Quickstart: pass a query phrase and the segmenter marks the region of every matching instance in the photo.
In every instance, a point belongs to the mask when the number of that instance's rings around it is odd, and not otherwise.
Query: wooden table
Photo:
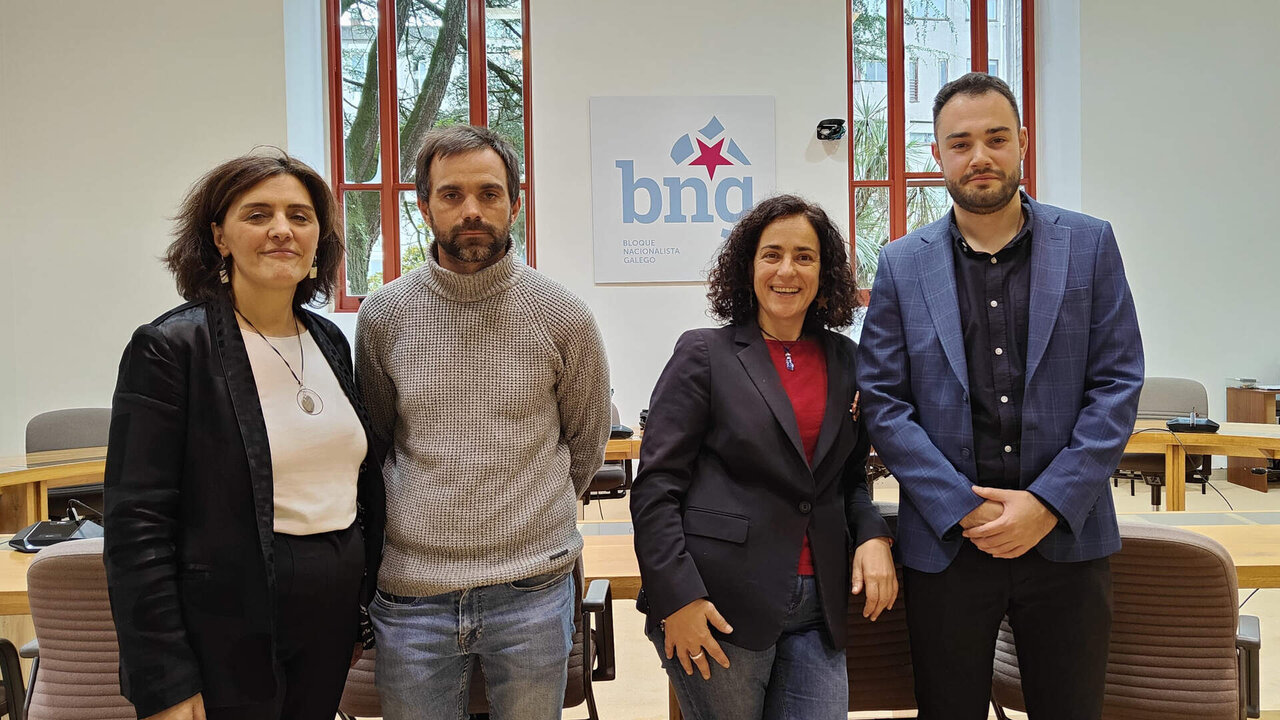
[[[22,456],[0,458],[0,532],[12,533],[39,520],[46,519],[48,488],[102,482],[105,469],[105,446],[26,454]]]
[[[1184,525],[1177,522],[1177,526],[1208,536],[1223,545],[1235,562],[1239,588],[1280,588],[1280,524]],[[583,563],[587,579],[609,579],[614,597],[634,600],[640,587],[638,563],[634,552],[633,535],[584,535]],[[1231,516],[1249,517],[1250,512],[1236,513],[1196,513],[1189,516],[1193,522],[1204,522],[1200,518]],[[1149,513],[1120,514],[1120,519],[1143,516]]]
[[[1226,419],[1230,422],[1263,423],[1277,423],[1277,393],[1275,389],[1228,387],[1226,391],[1227,403]],[[1260,466],[1256,459],[1229,457],[1227,463],[1227,476],[1229,482],[1265,493],[1268,488],[1267,475],[1254,475],[1251,471],[1253,467]]]
[[[1248,423],[1224,422],[1217,433],[1173,433],[1168,431],[1164,421],[1139,420],[1125,448],[1126,453],[1161,453],[1165,455],[1166,509],[1173,511],[1185,510],[1186,474],[1185,460],[1188,453],[1272,459],[1280,456],[1280,425],[1273,423]]]
[[[608,461],[635,460],[639,459],[639,453],[641,442],[641,436],[634,436],[630,438],[616,439],[609,439],[606,446],[604,459]]]

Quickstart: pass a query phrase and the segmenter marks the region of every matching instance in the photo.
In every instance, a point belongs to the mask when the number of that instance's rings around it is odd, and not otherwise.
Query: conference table
[[[1280,588],[1280,512],[1223,512],[1219,513],[1142,513],[1120,514],[1120,520],[1176,526],[1208,536],[1223,545],[1235,562],[1239,588]],[[609,579],[614,598],[635,599],[640,587],[640,577],[631,534],[593,534],[584,536],[583,565],[587,579]]]
[[[1269,459],[1280,457],[1280,425],[1272,423],[1253,423],[1223,422],[1216,433],[1174,433],[1168,430],[1164,421],[1138,420],[1124,451],[1132,453],[1161,453],[1165,455],[1166,508],[1171,511],[1185,511],[1186,493],[1186,454],[1194,454]]]
[[[48,501],[48,490],[52,487],[97,483],[104,481],[106,447],[89,447],[73,449],[43,452],[11,457],[0,457],[0,533],[12,533],[44,518]],[[640,437],[609,439],[605,453],[605,460],[637,459],[639,455]]]
[[[0,457],[0,533],[12,533],[45,518],[49,488],[102,482],[105,469],[106,447],[90,447],[34,453],[12,457]]]

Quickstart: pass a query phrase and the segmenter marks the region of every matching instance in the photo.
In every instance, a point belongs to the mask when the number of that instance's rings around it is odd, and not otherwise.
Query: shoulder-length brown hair
[[[223,259],[213,241],[212,223],[222,224],[227,213],[237,198],[260,183],[275,176],[287,174],[297,178],[307,190],[316,212],[320,235],[316,258],[317,278],[303,278],[294,294],[295,307],[329,300],[337,288],[339,269],[344,253],[343,233],[338,221],[337,205],[326,182],[314,169],[278,149],[278,154],[251,154],[226,161],[207,173],[194,184],[184,199],[175,218],[174,238],[162,260],[174,275],[179,293],[188,300],[212,299],[222,292],[219,271],[223,266]]]
[[[845,238],[820,206],[793,195],[779,195],[761,201],[737,222],[723,246],[708,279],[710,284],[708,295],[711,315],[730,324],[742,324],[756,319],[757,303],[753,282],[754,261],[762,232],[770,223],[787,217],[802,216],[807,220],[819,238],[820,266],[818,291],[806,314],[805,326],[832,329],[845,328],[853,322],[853,311],[858,305],[857,283],[851,269]]]

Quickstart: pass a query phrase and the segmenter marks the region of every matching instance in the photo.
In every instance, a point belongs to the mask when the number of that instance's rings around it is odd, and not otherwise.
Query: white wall
[[[569,287],[592,307],[606,340],[616,397],[624,423],[633,425],[682,330],[715,324],[707,316],[704,284],[605,286],[592,283],[589,97],[619,95],[770,95],[776,98],[777,190],[799,193],[823,205],[841,226],[848,229],[847,148],[844,140],[825,148],[813,137],[818,119],[847,116],[845,6],[838,0],[780,5],[772,0],[659,0],[638,4],[629,0],[533,0],[532,13],[533,109],[538,268]]]
[[[1195,377],[1209,389],[1211,414],[1225,417],[1225,377],[1246,375],[1280,383],[1280,338],[1275,330],[1280,243],[1275,242],[1272,216],[1280,190],[1276,176],[1280,155],[1275,133],[1280,112],[1280,86],[1274,75],[1280,56],[1274,32],[1280,25],[1280,4],[1272,0],[1241,0],[1216,8],[1197,0],[1128,1],[1081,0],[1082,209],[1113,222],[1135,298],[1144,340],[1148,374]]]
[[[169,242],[169,220],[187,187],[205,170],[260,143],[286,144],[281,3],[244,0],[154,2],[150,0],[76,1],[0,0],[0,237],[5,269],[0,277],[0,456],[22,452],[25,420],[41,411],[65,407],[109,405],[120,354],[133,329],[180,302],[170,277],[156,260]]]

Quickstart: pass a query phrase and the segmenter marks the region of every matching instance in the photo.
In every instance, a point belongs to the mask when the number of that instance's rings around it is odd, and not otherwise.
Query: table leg
[[[1166,509],[1170,511],[1184,511],[1186,504],[1186,453],[1181,444],[1172,444],[1167,448],[1165,473],[1166,485]]]

